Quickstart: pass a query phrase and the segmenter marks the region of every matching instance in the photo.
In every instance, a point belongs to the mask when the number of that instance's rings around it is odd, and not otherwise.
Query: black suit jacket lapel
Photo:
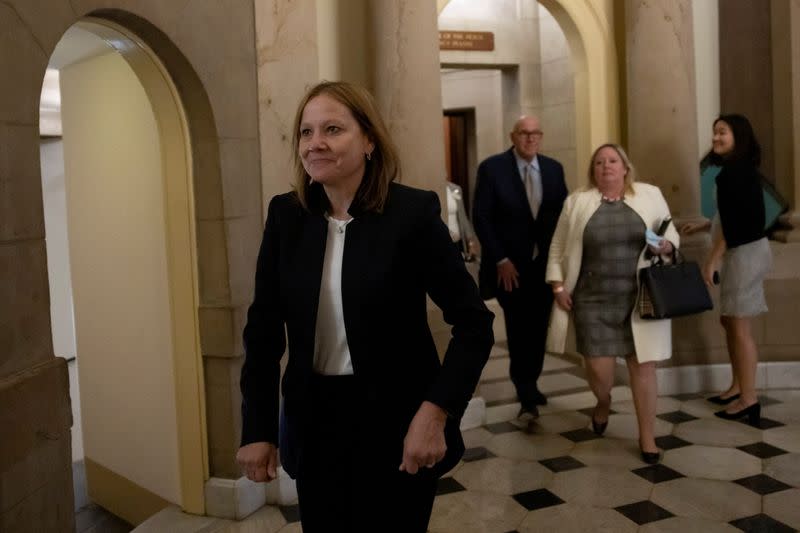
[[[302,225],[303,229],[299,236],[300,240],[297,257],[298,263],[290,267],[295,271],[289,274],[290,278],[295,278],[297,283],[296,293],[302,295],[293,304],[297,306],[297,312],[300,318],[299,324],[308,325],[300,339],[304,345],[296,352],[310,354],[310,359],[305,363],[309,365],[313,364],[313,356],[315,349],[315,338],[316,324],[327,239],[328,224],[326,219],[321,215],[305,212],[306,223]]]
[[[549,166],[543,158],[540,156],[538,157],[542,189],[542,200],[540,208],[549,202],[552,197],[552,181],[549,170]]]
[[[381,229],[379,225],[380,215],[368,212],[358,212],[352,222],[347,225],[342,266],[342,294],[343,318],[354,371],[358,375],[368,361],[364,346],[364,325],[370,321],[362,314],[369,309],[364,300],[370,296],[363,292],[369,289],[365,283],[368,273],[363,270],[371,266],[370,256],[379,252],[381,248],[379,242]]]

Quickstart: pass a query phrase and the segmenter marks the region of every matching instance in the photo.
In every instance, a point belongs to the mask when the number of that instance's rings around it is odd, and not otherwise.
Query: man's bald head
[[[543,134],[538,117],[523,115],[516,121],[513,129],[510,135],[511,140],[519,157],[527,161],[531,161],[539,151],[540,143]]]

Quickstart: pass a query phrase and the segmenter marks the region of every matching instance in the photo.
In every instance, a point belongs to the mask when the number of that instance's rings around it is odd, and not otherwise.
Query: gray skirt
[[[758,315],[768,310],[765,299],[763,284],[764,279],[772,267],[772,256],[770,246],[767,238],[763,238],[728,250],[723,255],[720,273],[720,314],[724,316],[747,317]]]

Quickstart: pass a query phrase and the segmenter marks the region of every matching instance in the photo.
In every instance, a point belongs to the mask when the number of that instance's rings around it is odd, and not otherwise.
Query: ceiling
[[[48,68],[59,69],[95,56],[103,54],[114,50],[106,41],[92,33],[78,26],[72,26],[65,33],[57,45],[50,59]]]

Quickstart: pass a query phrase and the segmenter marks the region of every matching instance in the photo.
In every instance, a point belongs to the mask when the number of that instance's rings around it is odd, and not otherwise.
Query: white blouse
[[[313,365],[315,372],[325,375],[353,375],[352,362],[344,324],[341,287],[342,267],[346,227],[353,219],[345,221],[338,220],[325,216],[328,220],[328,230],[315,332],[315,348]]]

